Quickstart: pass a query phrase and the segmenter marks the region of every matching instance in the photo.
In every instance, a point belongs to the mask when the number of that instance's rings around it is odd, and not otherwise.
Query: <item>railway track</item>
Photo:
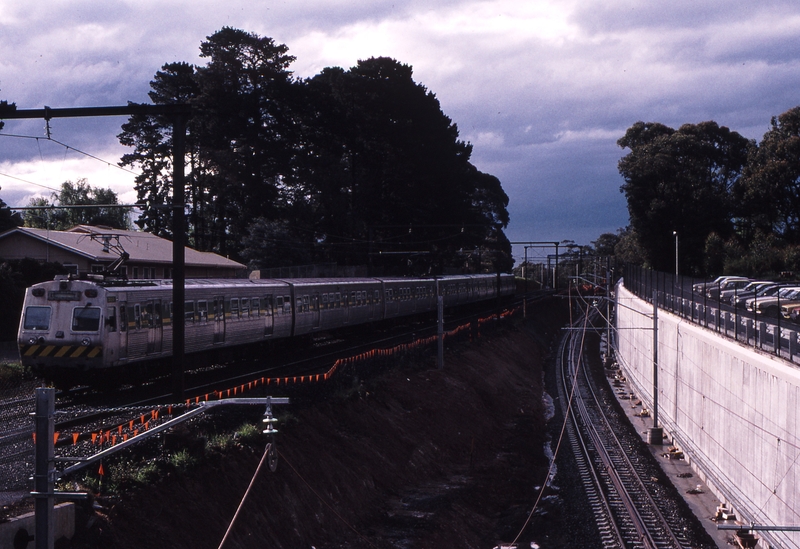
[[[642,448],[643,442],[612,404],[607,385],[604,379],[600,385],[592,373],[584,344],[594,317],[582,318],[567,330],[559,345],[557,374],[562,412],[569,418],[565,432],[574,455],[584,488],[595,518],[600,544],[604,547],[616,547],[654,549],[678,549],[716,546],[697,541],[703,538],[686,518],[686,513],[665,488],[665,480],[660,468],[646,449]]]

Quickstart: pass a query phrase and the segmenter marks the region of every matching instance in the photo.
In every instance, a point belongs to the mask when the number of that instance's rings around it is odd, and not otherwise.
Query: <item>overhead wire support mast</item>
[[[185,141],[186,125],[192,113],[191,105],[185,104],[153,105],[129,103],[125,106],[52,108],[47,106],[42,109],[17,109],[15,104],[0,103],[0,120],[43,118],[47,122],[54,118],[148,115],[155,116],[166,116],[171,119],[173,126],[173,199],[172,203],[173,217],[173,318],[183,319],[185,315],[185,245],[186,241],[185,226]],[[173,395],[177,402],[184,400],[185,327],[183,322],[175,322],[173,328]]]

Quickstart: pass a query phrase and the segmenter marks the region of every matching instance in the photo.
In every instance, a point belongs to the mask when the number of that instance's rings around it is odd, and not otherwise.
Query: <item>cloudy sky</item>
[[[276,39],[298,59],[291,68],[298,77],[311,77],[327,66],[351,67],[360,59],[387,55],[413,67],[415,80],[436,94],[444,112],[458,124],[461,138],[474,144],[473,162],[480,170],[498,176],[510,198],[508,237],[513,241],[575,241],[582,245],[626,225],[628,217],[616,163],[624,152],[615,143],[636,120],[657,121],[673,127],[711,119],[757,141],[769,127],[770,118],[800,104],[800,4],[795,0],[670,0],[422,0],[225,0],[40,0],[36,2],[0,0],[0,97],[23,109],[115,105],[148,101],[149,81],[164,63],[176,61],[204,64],[198,57],[200,41],[226,25]],[[114,166],[125,149],[115,140],[125,119],[113,118],[51,120],[52,142],[45,139],[44,121],[8,121],[0,139],[0,197],[10,206],[24,206],[33,195],[47,195],[64,181],[86,178],[91,186],[112,188],[128,203],[135,201],[131,174]],[[515,258],[522,258],[522,246],[514,247]]]

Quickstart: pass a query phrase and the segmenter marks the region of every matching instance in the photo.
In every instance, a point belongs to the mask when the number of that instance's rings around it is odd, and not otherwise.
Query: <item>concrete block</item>
[[[0,523],[0,548],[6,548],[11,549],[15,547],[14,543],[15,537],[19,535],[20,530],[26,531],[31,538],[35,532],[35,514],[32,512],[10,519],[8,522]],[[55,506],[53,514],[54,528],[54,541],[63,538],[72,539],[75,533],[75,503],[64,503]],[[34,541],[30,541],[27,546],[27,549],[31,549],[36,546]]]

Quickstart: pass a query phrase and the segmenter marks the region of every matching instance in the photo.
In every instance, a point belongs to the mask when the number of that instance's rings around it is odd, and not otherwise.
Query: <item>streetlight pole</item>
[[[679,273],[679,263],[678,259],[679,243],[678,235],[677,231],[673,231],[673,234],[675,238],[675,274],[676,278],[678,277]]]

